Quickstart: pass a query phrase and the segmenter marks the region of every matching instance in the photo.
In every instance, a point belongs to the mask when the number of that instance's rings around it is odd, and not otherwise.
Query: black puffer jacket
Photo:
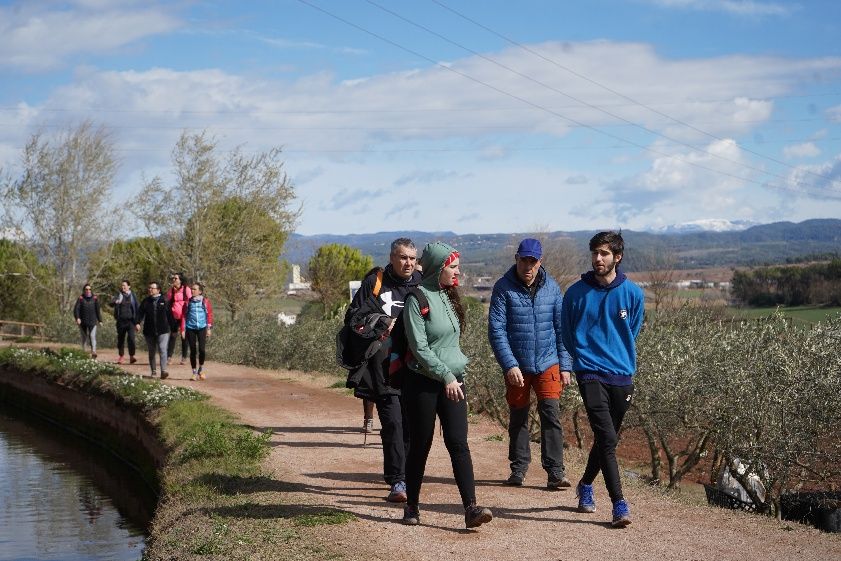
[[[173,321],[169,303],[162,295],[157,297],[148,296],[141,302],[137,318],[137,324],[143,324],[143,336],[156,337],[163,334],[170,333],[170,327]]]
[[[96,296],[86,297],[82,295],[77,300],[74,307],[74,318],[81,321],[80,325],[87,328],[91,328],[102,322],[100,304]]]

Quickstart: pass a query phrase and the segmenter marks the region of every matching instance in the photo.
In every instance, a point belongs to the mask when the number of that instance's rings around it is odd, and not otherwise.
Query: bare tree
[[[183,132],[171,153],[176,182],[167,186],[159,176],[147,181],[139,198],[139,217],[151,235],[162,242],[172,256],[171,270],[183,271],[191,278],[200,279],[208,285],[210,290],[220,295],[232,314],[236,314],[244,295],[260,290],[268,294],[279,288],[280,267],[279,258],[288,233],[292,231],[300,211],[290,208],[294,195],[293,187],[284,171],[280,147],[248,157],[237,148],[225,156],[220,153],[217,141],[205,132],[193,134]]]
[[[642,276],[647,290],[653,299],[655,314],[662,307],[673,307],[677,290],[675,284],[677,258],[674,252],[665,247],[659,247],[644,252],[636,258],[635,262],[641,271],[646,271]]]
[[[535,226],[529,236],[540,240],[543,250],[542,265],[558,283],[563,291],[579,279],[581,273],[587,269],[587,253],[576,247],[572,239],[557,233],[550,232],[547,226]]]
[[[88,120],[74,127],[70,127],[53,139],[37,132],[27,142],[22,155],[22,173],[19,178],[7,180],[2,190],[4,201],[4,223],[22,236],[22,247],[32,248],[42,263],[54,269],[55,276],[32,275],[34,279],[44,279],[49,285],[43,287],[54,297],[59,310],[68,311],[87,276],[86,264],[88,252],[112,241],[119,221],[119,211],[111,203],[110,196],[117,167],[112,141],[108,132],[103,127],[96,127]]]

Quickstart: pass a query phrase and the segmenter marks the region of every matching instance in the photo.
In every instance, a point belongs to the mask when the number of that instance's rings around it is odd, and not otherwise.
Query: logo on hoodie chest
[[[622,320],[626,320],[628,316],[628,314],[627,310],[623,308],[619,310],[619,318]]]

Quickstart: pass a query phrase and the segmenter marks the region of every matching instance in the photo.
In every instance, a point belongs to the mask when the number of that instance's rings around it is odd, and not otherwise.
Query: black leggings
[[[121,320],[117,322],[118,346],[118,353],[120,357],[124,356],[124,352],[126,341],[127,339],[128,353],[130,357],[134,357],[136,349],[135,326],[133,322],[126,322]]]
[[[204,328],[199,330],[185,329],[186,339],[189,346],[190,360],[191,366],[194,371],[197,367],[196,358],[198,345],[198,365],[201,366],[205,363],[205,352],[207,328]]]
[[[170,360],[174,359],[174,354],[175,350],[176,340],[181,340],[181,360],[183,361],[187,356],[187,343],[186,339],[181,339],[179,331],[179,328],[175,327],[177,328],[171,332],[168,344],[167,353]]]
[[[408,455],[406,461],[406,478],[408,505],[419,505],[419,497],[427,460],[433,439],[436,415],[440,418],[445,445],[450,455],[454,477],[464,506],[475,504],[475,484],[472,460],[467,440],[467,399],[456,402],[446,398],[443,384],[420,374],[407,373],[403,381],[402,397],[409,426],[410,442]]]

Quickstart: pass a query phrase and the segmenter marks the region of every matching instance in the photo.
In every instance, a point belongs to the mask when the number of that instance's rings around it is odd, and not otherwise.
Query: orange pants
[[[551,399],[559,399],[563,390],[562,387],[559,365],[555,364],[540,374],[523,374],[524,385],[520,387],[510,385],[506,380],[506,401],[510,407],[516,409],[526,407],[530,404],[530,389],[533,388],[538,400]]]

